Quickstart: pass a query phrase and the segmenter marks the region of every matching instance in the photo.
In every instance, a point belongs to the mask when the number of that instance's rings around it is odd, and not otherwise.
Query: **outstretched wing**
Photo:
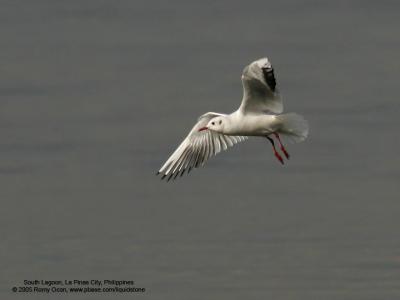
[[[199,117],[198,121],[188,135],[160,169],[157,174],[162,174],[162,180],[167,176],[169,181],[173,176],[174,180],[180,173],[181,177],[187,169],[188,173],[192,168],[196,168],[204,165],[209,158],[230,147],[237,143],[248,139],[244,136],[229,136],[210,130],[199,131],[199,129],[206,126],[211,119],[222,114],[209,112]]]
[[[283,112],[283,104],[282,99],[276,85],[276,81],[273,67],[266,57],[252,63],[245,68],[242,74],[242,81],[244,93],[242,102],[240,108],[244,113],[270,113],[279,114]]]

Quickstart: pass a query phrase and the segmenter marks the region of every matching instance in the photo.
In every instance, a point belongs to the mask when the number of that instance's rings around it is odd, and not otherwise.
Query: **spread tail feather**
[[[277,132],[281,135],[288,140],[296,143],[304,141],[307,137],[309,132],[309,128],[308,123],[304,118],[304,117],[298,114],[294,113],[288,113],[286,114],[278,115],[277,117],[279,124],[280,122],[280,127]]]

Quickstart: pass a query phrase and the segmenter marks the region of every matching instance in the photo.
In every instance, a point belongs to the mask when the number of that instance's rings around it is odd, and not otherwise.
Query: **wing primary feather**
[[[186,170],[185,168],[181,170],[183,171],[180,172],[180,176],[181,178],[184,174]]]
[[[201,140],[202,140],[202,135],[199,139],[198,146],[198,156],[197,158],[195,167],[198,168],[199,165],[201,161],[202,157],[202,152],[203,144]]]
[[[183,170],[186,170],[190,163],[192,159],[193,154],[193,150],[191,145],[190,150],[191,151],[189,151],[187,159],[185,160],[185,164],[183,166]]]
[[[180,172],[178,172],[180,171],[176,172],[174,178],[173,179],[175,180],[177,176],[178,176]]]
[[[209,133],[209,137],[208,135],[209,139],[210,147],[211,148],[210,157],[216,154],[216,149],[213,137],[213,135],[210,131]]]
[[[193,144],[192,148],[190,160],[189,159],[188,166],[189,167],[188,174],[190,171],[193,167],[193,163],[196,157],[197,153],[195,148]]]
[[[179,163],[175,168],[174,173],[179,173],[181,171],[182,167],[185,162],[188,152],[186,152],[184,158],[183,156]]]
[[[203,164],[204,166],[204,164],[209,158],[209,151],[210,149],[208,137],[208,131],[205,135],[204,142],[205,146],[205,150]]]
[[[173,173],[171,173],[167,179],[167,181],[168,183],[171,179],[173,175]]]
[[[199,162],[201,158],[201,145],[200,142],[197,148],[197,154],[196,159],[194,165],[195,168],[198,168]]]
[[[227,147],[227,149],[233,146],[233,144],[230,139],[230,137],[226,135],[222,135],[222,136],[224,139],[225,143]]]
[[[231,136],[224,136],[225,140],[226,144],[227,142],[228,147],[232,147],[234,145],[230,137]]]
[[[216,146],[215,149],[216,147],[215,151],[215,155],[219,153],[221,150],[221,146],[217,135],[215,134],[213,134],[213,138],[215,146]]]
[[[182,162],[185,158],[188,151],[189,147],[186,147],[179,158],[177,160],[175,164],[173,170],[172,168],[172,173],[175,173],[179,168]]]
[[[225,151],[227,148],[227,144],[225,142],[224,138],[222,134],[218,134],[218,138],[222,146],[222,150]]]
[[[182,150],[181,150],[185,145],[186,147],[186,141],[185,139],[173,153],[169,158],[165,164],[163,165],[159,171],[160,172],[165,173],[167,173],[168,171],[168,170],[165,172],[166,168],[167,169],[170,167],[171,163],[175,161],[176,157]]]
[[[198,168],[201,160],[202,148],[202,144],[200,140],[199,141],[197,151],[198,153],[195,164],[195,168]]]
[[[164,173],[168,175],[173,168],[176,162],[176,158],[175,158],[173,159],[172,159],[170,164],[167,169],[168,170]]]
[[[205,133],[202,137],[202,147],[201,156],[200,165],[203,166],[207,159],[206,154],[207,156],[207,136]]]
[[[191,152],[191,147],[190,147],[187,152],[186,155],[179,168],[178,171],[182,171],[181,170],[186,168],[187,163],[190,158]]]
[[[185,169],[185,165],[186,165],[188,160],[190,156],[191,151],[189,147],[188,150],[185,155],[184,159],[182,160],[178,169],[178,172],[180,172]]]
[[[194,150],[193,156],[193,160],[191,162],[191,167],[194,168],[196,164],[199,154],[198,147],[198,141],[196,141],[193,146]]]
[[[200,139],[197,140],[196,149],[196,157],[194,162],[193,165],[194,168],[198,168],[198,163],[200,159],[201,151],[201,144]]]
[[[207,159],[206,160],[207,143],[207,136],[204,134],[202,138],[201,156],[200,162],[200,166],[203,166],[205,162]]]
[[[208,152],[208,159],[214,155],[214,148],[212,138],[210,133],[208,132],[207,136]]]
[[[169,161],[164,170],[164,171],[160,171],[163,172],[164,174],[168,174],[168,170],[173,162],[173,160],[172,160],[170,161]],[[165,170],[166,168],[167,170],[166,172]]]

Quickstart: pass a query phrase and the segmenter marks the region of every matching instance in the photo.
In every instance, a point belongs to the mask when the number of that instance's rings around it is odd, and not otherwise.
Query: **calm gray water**
[[[12,294],[11,287],[21,285],[22,280],[106,279],[135,280],[136,285],[147,289],[145,294],[121,294],[120,298],[151,299],[364,299],[400,299],[400,160],[399,151],[400,1],[245,1],[130,1],[9,1],[0,3],[0,183],[0,231],[2,239],[0,247],[0,299],[53,299],[64,295]],[[241,97],[240,73],[247,63],[267,55],[272,60],[287,110],[304,114],[311,124],[310,138],[304,143],[287,147],[293,158],[283,167],[274,159],[268,141],[252,139],[209,161],[208,165],[173,183],[161,182],[154,174],[192,126],[198,116],[206,111],[231,112],[239,105]],[[116,298],[113,294],[92,295],[76,294],[68,297],[78,299]]]

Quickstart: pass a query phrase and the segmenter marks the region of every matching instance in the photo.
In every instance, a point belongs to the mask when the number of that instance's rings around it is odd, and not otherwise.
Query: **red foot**
[[[278,140],[281,151],[282,151],[287,159],[291,158],[290,157],[290,156],[286,149],[282,143],[280,139],[280,137],[278,133],[274,133],[274,134],[277,139]]]
[[[290,156],[288,152],[286,150],[284,146],[280,147],[280,148],[288,160],[290,157]]]
[[[282,163],[280,164],[284,164],[284,162],[282,156],[276,151],[274,151],[275,157]]]

